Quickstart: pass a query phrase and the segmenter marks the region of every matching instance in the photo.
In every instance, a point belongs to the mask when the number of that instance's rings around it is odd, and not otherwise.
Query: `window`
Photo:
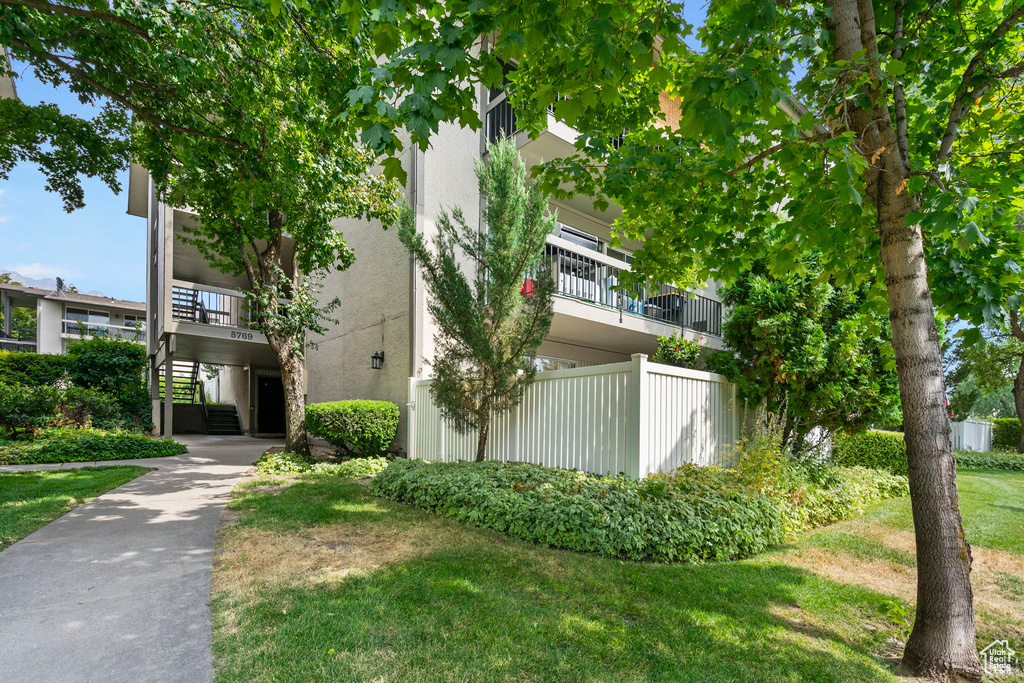
[[[65,313],[64,333],[73,334],[83,334],[97,336],[107,334],[107,327],[110,323],[110,315],[106,312],[67,307]]]
[[[557,226],[558,236],[566,240],[583,247],[597,251],[600,251],[601,243],[599,239],[595,236],[567,225],[563,223],[559,222]]]
[[[607,255],[618,260],[623,261],[631,265],[635,259],[631,254],[625,251],[608,247],[607,251]]]

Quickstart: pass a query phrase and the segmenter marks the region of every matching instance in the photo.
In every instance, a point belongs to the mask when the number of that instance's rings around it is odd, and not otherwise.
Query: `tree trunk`
[[[309,457],[309,449],[305,419],[304,373],[305,367],[304,361],[293,352],[291,339],[286,341],[281,349],[273,348],[278,356],[285,399],[286,425],[285,451]]]
[[[1014,405],[1017,417],[1022,425],[1021,435],[1018,443],[1017,450],[1018,453],[1024,453],[1024,355],[1019,362],[1018,372],[1015,378],[1012,390],[1014,398]],[[1011,309],[1009,313],[1010,333],[1020,342],[1024,343],[1024,329],[1022,329],[1020,320],[1019,313],[1016,309]]]
[[[491,419],[489,410],[487,410],[480,418],[476,458],[476,462],[483,462],[486,458],[486,449],[489,433]]]
[[[951,681],[980,681],[982,672],[976,648],[972,590],[970,585],[971,553],[962,528],[939,342],[929,285],[922,236],[919,226],[907,224],[907,216],[917,208],[916,199],[904,191],[910,170],[902,157],[883,83],[876,81],[881,70],[877,60],[869,67],[874,78],[863,89],[864,101],[846,100],[845,107],[850,129],[856,133],[859,152],[871,163],[865,174],[867,196],[876,207],[883,268],[888,295],[892,335],[902,407],[918,567],[917,608],[914,626],[904,653],[903,665],[916,675]],[[853,62],[856,54],[878,54],[873,0],[830,0],[833,58]]]

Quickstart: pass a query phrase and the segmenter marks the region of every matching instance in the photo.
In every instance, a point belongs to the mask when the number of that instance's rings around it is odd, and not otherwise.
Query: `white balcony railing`
[[[63,319],[62,324],[62,334],[70,336],[79,336],[88,338],[101,336],[121,338],[141,342],[146,342],[146,331],[144,325],[131,325],[123,326],[107,324],[93,323],[79,320]]]

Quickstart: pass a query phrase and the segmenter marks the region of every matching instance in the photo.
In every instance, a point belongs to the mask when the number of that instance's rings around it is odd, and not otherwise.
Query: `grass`
[[[132,466],[113,466],[70,469],[15,472],[0,472],[0,551],[10,545],[80,505],[147,472],[148,468]]]
[[[897,655],[913,613],[913,544],[907,498],[882,503],[863,517],[803,535],[793,543],[755,560],[697,566],[631,562],[543,548],[377,498],[357,483],[328,476],[306,475],[291,480],[260,479],[239,486],[229,507],[239,517],[222,530],[214,581],[214,645],[218,682],[251,681],[897,681],[885,656]],[[1024,644],[1024,548],[1013,533],[1024,524],[1012,502],[1024,499],[1024,478],[1019,473],[961,473],[961,502],[976,557],[976,591],[981,646],[998,637],[1009,637],[1013,646]]]

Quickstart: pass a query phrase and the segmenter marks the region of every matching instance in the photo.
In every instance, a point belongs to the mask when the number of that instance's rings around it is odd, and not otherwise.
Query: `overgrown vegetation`
[[[955,455],[958,469],[1024,471],[1024,455],[1009,451],[998,451],[983,453],[979,453],[967,451],[958,451]]]
[[[132,466],[110,466],[67,469],[0,473],[0,550],[17,541],[78,506],[149,471],[147,468]]]
[[[53,428],[43,430],[32,440],[0,443],[0,465],[85,462],[173,456],[189,452],[187,447],[170,439],[162,438],[150,438],[136,432],[122,431],[108,431],[92,428]]]
[[[907,493],[905,479],[863,469],[836,469],[820,475],[790,473],[784,481],[758,482],[742,470],[692,466],[638,480],[620,475],[600,476],[524,463],[437,463],[413,460],[396,461],[370,484],[374,492],[457,520],[544,545],[638,560],[686,561],[729,560],[752,556],[778,544],[787,533],[853,516],[875,501]]]
[[[346,453],[367,456],[377,456],[388,449],[396,437],[399,424],[399,408],[392,401],[350,400],[312,404],[306,407],[306,426],[312,436],[323,438]]]

